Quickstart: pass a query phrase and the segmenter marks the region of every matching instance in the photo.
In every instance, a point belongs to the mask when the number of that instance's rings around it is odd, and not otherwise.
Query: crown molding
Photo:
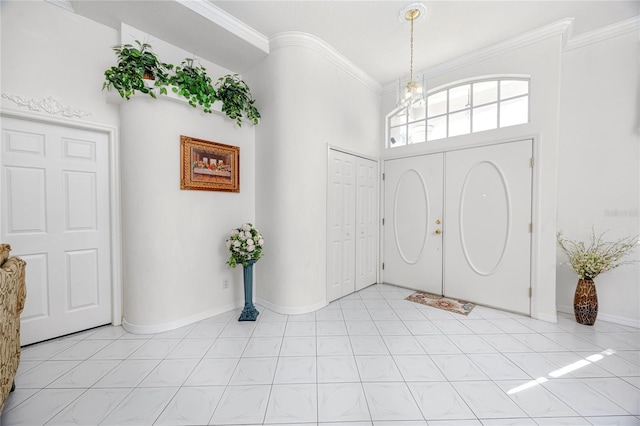
[[[538,42],[559,35],[563,36],[563,45],[565,45],[572,29],[574,18],[566,18],[550,24],[522,34],[509,39],[472,52],[423,71],[425,77],[430,78],[470,64],[482,61],[508,52],[513,51]]]
[[[70,0],[46,0],[46,2],[55,5],[73,13],[75,13],[75,11],[72,4]]]
[[[264,35],[208,1],[194,0],[175,0],[176,2],[198,14],[242,39],[259,49],[265,53],[269,54],[269,39]]]
[[[70,107],[63,104],[50,96],[44,99],[24,98],[19,96],[2,93],[2,98],[7,99],[20,107],[23,107],[36,112],[45,112],[52,115],[60,115],[65,117],[74,118],[72,117],[83,118],[92,114],[90,112],[82,109]]]
[[[418,71],[419,74],[424,74],[425,78],[432,78],[456,69],[510,52],[549,38],[559,35],[563,37],[563,45],[566,45],[567,41],[571,34],[574,18],[566,18],[500,42],[461,56],[424,70]],[[382,94],[388,94],[396,90],[397,80],[385,85]]]
[[[369,75],[327,43],[320,39],[310,34],[301,32],[283,32],[273,36],[270,41],[270,49],[273,51],[285,47],[303,47],[314,51],[320,54],[339,68],[348,74],[352,76],[378,94],[382,92],[382,86],[379,82]]]
[[[588,45],[602,41],[632,32],[638,32],[640,29],[640,15],[591,31],[580,35],[573,38],[568,41],[565,47],[565,51],[568,51],[584,47]]]

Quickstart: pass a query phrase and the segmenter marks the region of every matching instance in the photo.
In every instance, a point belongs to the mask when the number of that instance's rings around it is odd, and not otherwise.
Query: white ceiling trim
[[[320,39],[310,34],[301,32],[283,32],[273,36],[270,41],[270,49],[273,51],[285,47],[296,46],[308,48],[322,55],[339,68],[352,76],[378,94],[381,93],[382,85],[376,80],[370,76],[327,43]]]
[[[632,18],[609,25],[575,37],[568,41],[564,49],[568,51],[576,49],[595,43],[628,33],[634,31],[636,32],[640,30],[640,15]]]
[[[558,35],[562,35],[565,45],[573,24],[574,18],[567,18],[528,32],[519,35],[512,38],[478,50],[446,62],[424,71],[425,76],[429,78],[438,75],[481,61],[516,50],[521,48]]]
[[[45,0],[49,3],[60,7],[71,12],[75,13],[75,10],[72,5],[70,0]]]
[[[264,52],[269,54],[269,41],[267,37],[253,28],[244,23],[208,1],[198,0],[174,0],[178,3],[198,14],[247,42]]]

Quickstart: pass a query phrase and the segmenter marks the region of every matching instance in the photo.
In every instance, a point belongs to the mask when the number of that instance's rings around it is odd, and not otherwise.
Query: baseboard
[[[554,324],[557,323],[557,315],[553,314],[539,313],[535,319],[536,319],[547,322],[554,323]]]
[[[122,321],[122,326],[127,332],[135,334],[155,334],[174,330],[226,312],[242,307],[244,303],[237,302],[199,313],[186,318],[166,323],[149,325],[138,325],[130,323],[124,317]]]
[[[276,305],[263,299],[258,298],[254,299],[256,304],[261,305],[270,310],[274,312],[282,314],[291,315],[304,314],[316,311],[326,306],[327,306],[327,302],[324,300],[315,304],[301,307],[287,307]]]
[[[563,313],[569,314],[573,314],[574,313],[573,308],[572,306],[562,305],[557,305],[557,311]]]
[[[636,319],[598,312],[597,319],[603,321],[621,325],[628,326],[640,329],[640,320]],[[558,312],[560,312],[572,315],[574,314],[573,306],[563,305],[558,305],[557,308]]]

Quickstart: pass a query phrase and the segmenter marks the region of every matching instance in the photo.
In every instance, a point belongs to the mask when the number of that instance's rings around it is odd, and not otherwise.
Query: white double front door
[[[384,281],[390,283],[530,315],[531,215],[532,177],[532,140],[385,161]]]
[[[1,174],[1,241],[12,245],[12,255],[22,257],[26,262],[27,299],[21,318],[21,344],[25,345],[112,322],[109,181],[109,165],[108,136],[103,133],[15,118],[2,117],[2,142],[0,154]]]

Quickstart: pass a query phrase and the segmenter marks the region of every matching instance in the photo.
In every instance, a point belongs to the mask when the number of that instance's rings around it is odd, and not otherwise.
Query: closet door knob
[[[443,232],[439,229],[436,229],[435,232],[435,234],[439,235]]]

